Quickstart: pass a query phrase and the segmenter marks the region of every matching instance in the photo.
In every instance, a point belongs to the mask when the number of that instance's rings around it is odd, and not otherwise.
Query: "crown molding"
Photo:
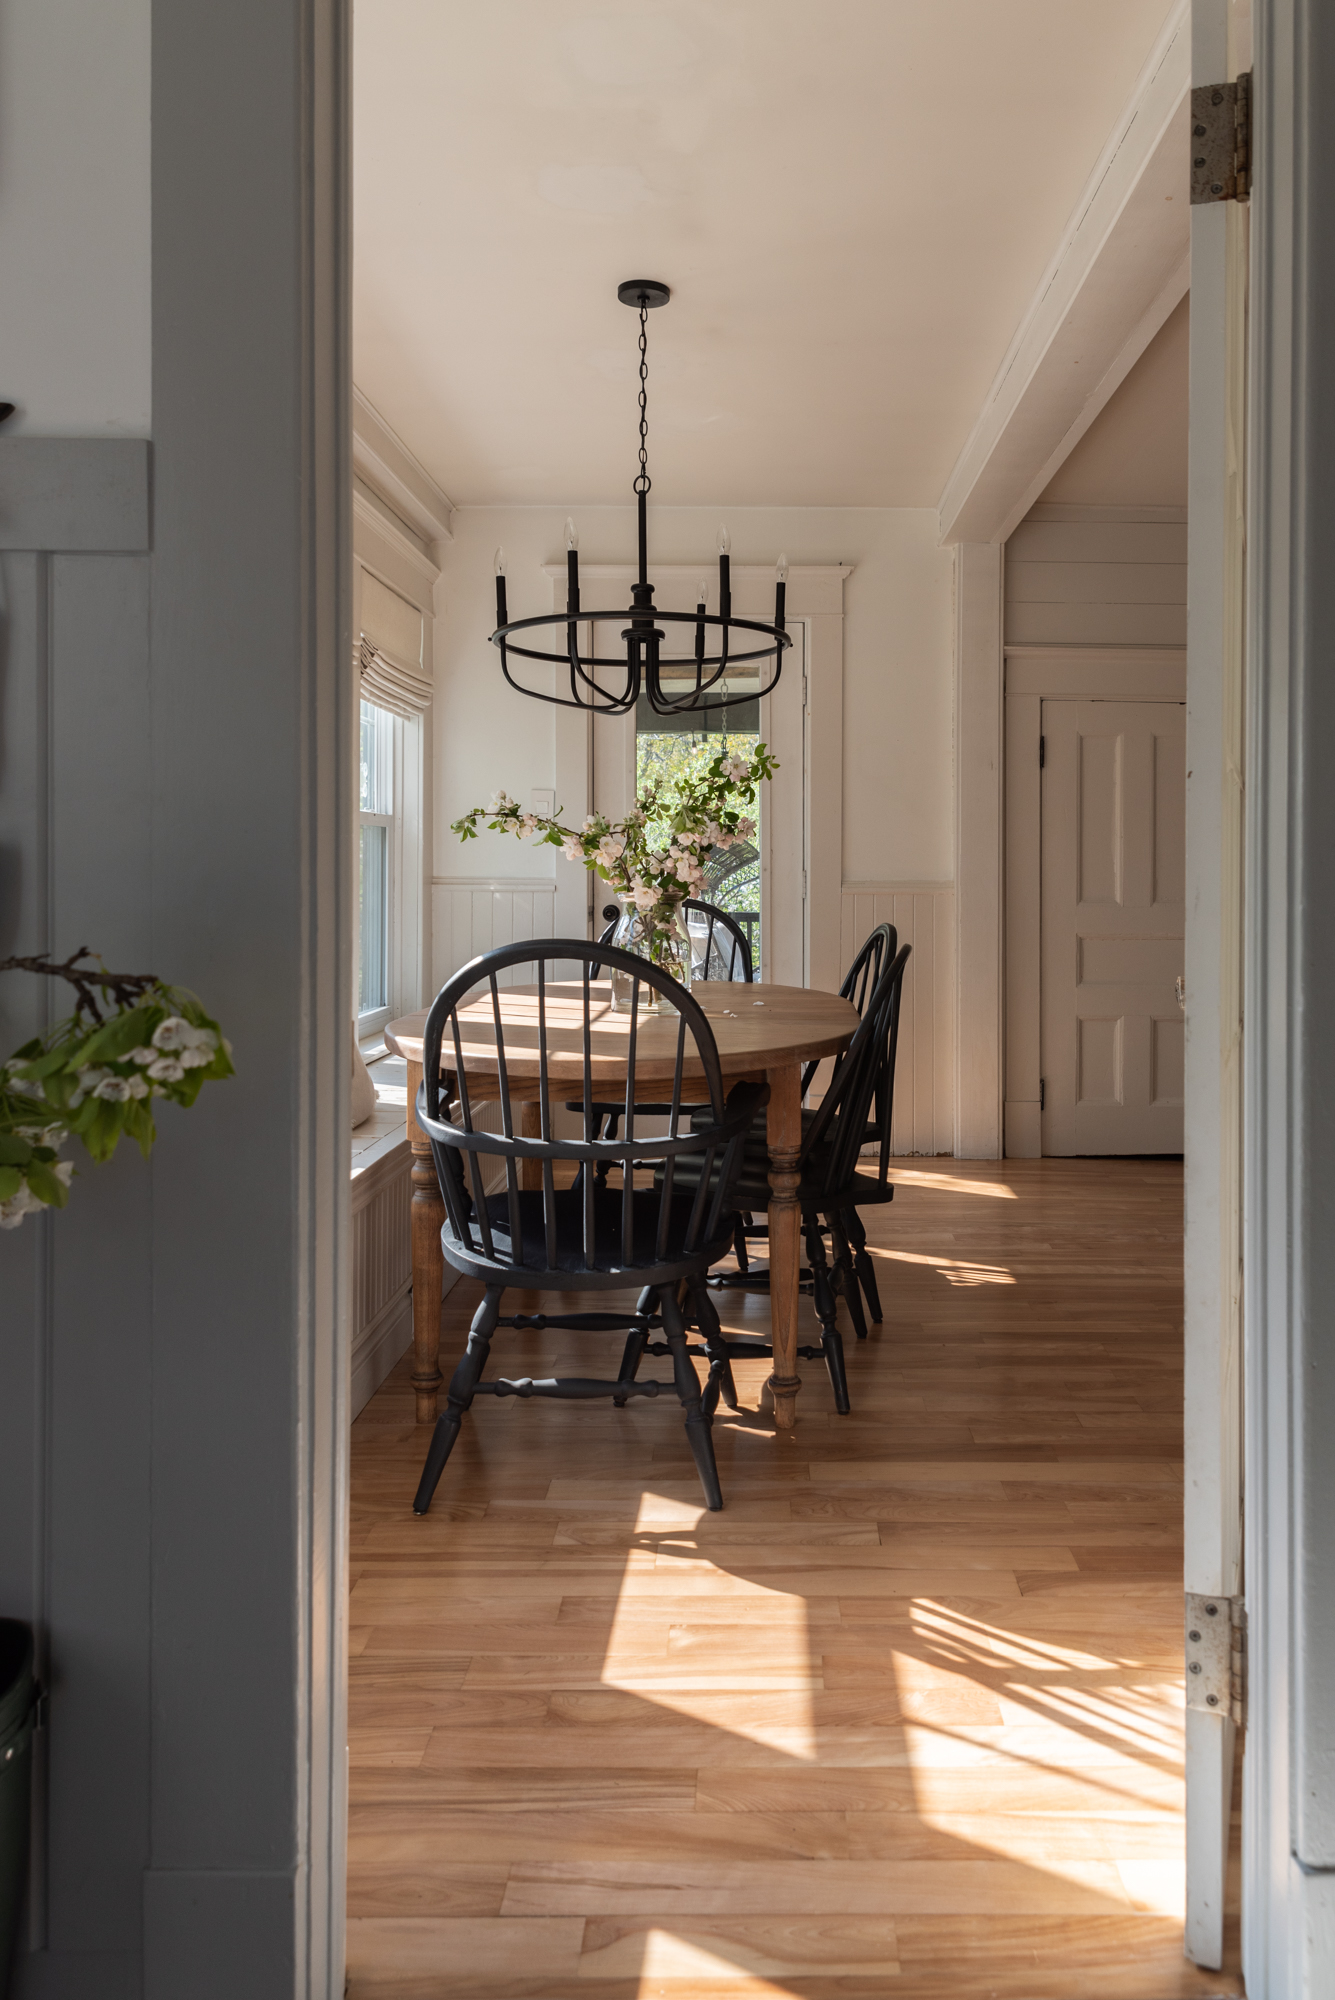
[[[453,540],[453,503],[360,390],[353,386],[352,453],[354,470],[403,520],[407,527],[422,537],[431,553],[439,540]]]
[[[378,506],[354,488],[352,502],[354,520],[369,528],[385,542],[417,572],[434,585],[441,573],[440,567],[417,539],[405,531]]]

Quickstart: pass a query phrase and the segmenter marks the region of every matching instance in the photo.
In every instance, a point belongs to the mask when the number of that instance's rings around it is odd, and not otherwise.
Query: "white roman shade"
[[[430,708],[433,686],[423,669],[423,617],[420,610],[365,569],[362,573],[361,629],[353,661],[359,675],[362,698],[408,720]]]

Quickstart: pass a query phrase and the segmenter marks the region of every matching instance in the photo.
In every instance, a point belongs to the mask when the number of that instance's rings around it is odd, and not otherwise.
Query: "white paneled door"
[[[1173,703],[1052,700],[1042,704],[1042,1149],[1045,1156],[1160,1154],[1182,1152],[1184,1028],[1176,981],[1183,972],[1185,767],[1185,708]]]

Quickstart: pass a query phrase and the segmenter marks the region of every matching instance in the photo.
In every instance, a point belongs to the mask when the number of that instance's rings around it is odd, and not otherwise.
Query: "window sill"
[[[370,1072],[376,1087],[377,1105],[371,1117],[351,1132],[351,1178],[355,1188],[375,1168],[382,1168],[373,1178],[380,1179],[385,1171],[383,1164],[409,1152],[406,1130],[406,1065],[402,1058],[382,1054]]]

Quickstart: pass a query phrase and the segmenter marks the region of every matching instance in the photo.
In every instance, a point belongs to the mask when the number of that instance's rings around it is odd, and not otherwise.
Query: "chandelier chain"
[[[637,495],[647,494],[652,484],[647,471],[647,303],[642,297],[640,306],[639,419],[639,472],[633,484],[633,489]]]

